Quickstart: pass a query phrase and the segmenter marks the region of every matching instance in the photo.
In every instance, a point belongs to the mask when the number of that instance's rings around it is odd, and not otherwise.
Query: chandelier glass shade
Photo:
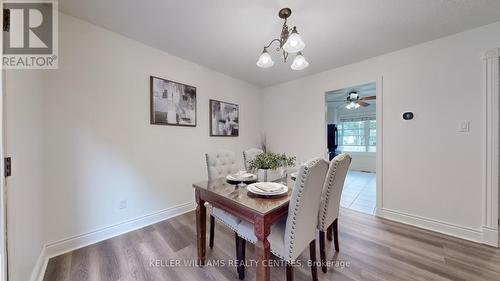
[[[301,51],[305,48],[305,44],[300,36],[297,31],[295,27],[294,27],[291,34],[290,35],[283,46],[283,50],[287,52],[288,53],[296,53]]]
[[[291,69],[296,70],[302,70],[308,67],[309,64],[300,51],[299,51],[293,61],[292,66],[291,64]]]
[[[260,67],[263,68],[268,68],[273,66],[274,64],[274,62],[271,57],[266,48],[264,48],[264,49],[256,64]]]
[[[267,49],[274,43],[278,43],[278,45],[275,50],[282,53],[283,60],[286,64],[289,54],[297,53],[291,65],[291,69],[296,70],[302,70],[308,67],[309,64],[301,52],[305,48],[305,44],[298,32],[295,26],[291,29],[288,28],[287,21],[291,14],[291,9],[287,8],[284,8],[279,11],[279,17],[283,19],[284,21],[280,37],[275,39],[271,40],[268,45],[264,47],[264,49],[259,58],[256,64],[258,67],[265,68],[273,67],[274,63]]]

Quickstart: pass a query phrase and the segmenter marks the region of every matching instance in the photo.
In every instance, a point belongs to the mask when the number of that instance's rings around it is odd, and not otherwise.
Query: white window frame
[[[369,115],[367,116],[340,116],[339,121],[339,125],[346,122],[359,122],[364,121],[364,130],[363,134],[364,140],[364,145],[352,145],[353,146],[364,147],[364,151],[344,150],[340,148],[346,146],[351,146],[351,145],[343,145],[339,144],[339,149],[343,151],[355,153],[377,153],[368,149],[371,147],[375,147],[375,151],[377,146],[370,146],[370,127],[369,125],[372,120],[376,121],[376,115]],[[343,131],[344,131],[344,127],[342,124],[342,130],[339,130],[339,135],[341,141],[344,136]]]

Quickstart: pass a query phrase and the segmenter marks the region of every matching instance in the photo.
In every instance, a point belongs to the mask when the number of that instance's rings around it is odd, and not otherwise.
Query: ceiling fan
[[[361,98],[360,98],[357,90],[351,90],[350,92],[349,90],[347,97],[345,101],[347,103],[346,108],[349,109],[356,109],[360,107],[366,107],[371,105],[365,101],[371,100],[375,100],[377,96],[369,96]],[[332,101],[335,102],[337,101]]]

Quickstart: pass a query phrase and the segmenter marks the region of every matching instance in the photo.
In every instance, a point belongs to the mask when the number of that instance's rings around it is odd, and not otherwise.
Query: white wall
[[[50,243],[194,201],[193,182],[207,179],[204,153],[226,148],[239,154],[245,149],[259,145],[261,124],[259,110],[261,99],[260,90],[251,85],[165,53],[64,14],[59,15],[59,70],[9,72],[7,78],[7,118],[8,153],[13,157],[14,174],[11,180],[12,191],[9,209],[11,214],[10,227],[13,281],[26,281],[43,243]],[[150,125],[149,75],[178,81],[197,87],[197,128]],[[240,104],[240,137],[209,137],[208,110],[210,98]],[[128,209],[119,210],[119,202],[123,199],[128,201]]]
[[[372,153],[358,152],[345,152],[350,154],[352,158],[352,162],[350,167],[349,170],[376,173],[376,153],[370,152]]]
[[[338,122],[337,113],[337,104],[327,104],[326,108],[327,112],[327,116],[326,116],[328,124],[335,124]]]
[[[500,47],[500,22],[395,52],[269,88],[264,93],[266,131],[270,149],[294,153],[303,159],[325,155],[325,121],[324,104],[325,92],[368,82],[376,82],[383,75],[383,208],[403,220],[474,240],[480,240],[482,223],[483,199],[483,114],[482,110],[483,94],[483,69],[482,52]],[[471,122],[471,133],[458,133],[460,123],[466,120]],[[416,118],[412,121],[402,121],[401,114],[406,111],[413,111]]]

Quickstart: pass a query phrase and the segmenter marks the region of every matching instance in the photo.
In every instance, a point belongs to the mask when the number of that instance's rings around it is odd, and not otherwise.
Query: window
[[[339,143],[338,149],[342,151],[351,152],[376,152],[376,120],[374,116],[368,117],[340,118],[340,122],[338,126]]]

